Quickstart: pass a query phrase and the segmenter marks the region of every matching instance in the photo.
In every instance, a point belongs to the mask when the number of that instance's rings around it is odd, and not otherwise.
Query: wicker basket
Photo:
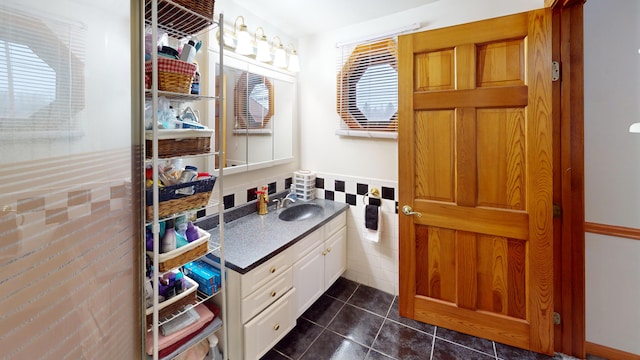
[[[160,303],[158,307],[160,321],[163,318],[173,314],[177,314],[185,306],[196,303],[198,301],[197,296],[198,283],[186,276],[183,277],[189,285],[189,288],[185,290],[180,294]],[[153,306],[146,309],[147,328],[152,324],[153,316]]]
[[[214,9],[214,0],[173,0],[175,3],[195,12],[207,18],[212,18]]]
[[[197,68],[196,64],[186,62],[179,60],[162,57],[158,57],[158,77],[159,79],[158,90],[163,91],[189,94],[191,89],[191,84]],[[145,61],[145,73],[147,78],[152,79],[152,72],[153,66],[152,61]],[[149,80],[149,84],[153,83]]]
[[[207,205],[211,196],[211,192],[215,184],[216,178],[214,175],[207,178],[187,183],[162,187],[158,189],[159,193],[158,214],[159,218],[167,217],[173,214],[182,212],[193,209],[201,208]],[[146,216],[149,221],[153,216],[153,188],[146,189]],[[185,195],[175,192],[180,189],[193,186],[194,192],[192,195]]]
[[[205,154],[211,152],[211,141],[210,139],[213,134],[213,130],[207,129],[177,129],[173,130],[158,130],[158,157],[161,158],[175,157],[189,155]],[[146,145],[145,152],[147,158],[152,158],[152,141],[153,135],[151,131],[145,133]]]
[[[199,258],[207,254],[209,250],[209,244],[210,234],[206,231],[199,228],[198,229],[199,238],[186,245],[169,252],[159,254],[159,259],[158,268],[160,272],[165,272],[174,269]],[[153,252],[147,251],[148,255],[153,256]]]
[[[189,35],[195,34],[213,24],[214,4],[215,0],[172,0],[172,2],[160,0],[158,2],[158,22],[159,27],[180,38]],[[150,23],[151,15],[151,0],[145,0],[145,20]],[[193,13],[201,15],[196,17]]]

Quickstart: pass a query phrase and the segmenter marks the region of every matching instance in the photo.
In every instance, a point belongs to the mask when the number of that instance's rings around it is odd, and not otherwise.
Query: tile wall
[[[347,261],[348,265],[347,270],[343,276],[351,280],[394,294],[398,294],[398,191],[396,182],[324,173],[316,173],[316,197],[349,204],[347,217],[348,239]],[[256,200],[255,190],[264,185],[268,186],[270,195],[287,190],[291,186],[293,173],[289,173],[270,178],[253,180],[251,183],[235,184],[225,179],[223,200],[225,210],[241,206]],[[382,213],[380,231],[380,239],[377,243],[365,239],[363,235],[364,227],[364,210],[366,204],[379,205]],[[198,217],[215,214],[219,208],[216,204],[198,213]],[[366,194],[375,187],[380,191],[380,198],[372,198]],[[218,191],[216,186],[211,198],[213,202],[218,200]]]
[[[316,197],[332,200],[349,204],[347,220],[348,238],[347,261],[347,270],[343,276],[349,279],[378,289],[393,294],[398,294],[398,220],[397,207],[398,191],[396,182],[347,176],[336,174],[316,173]],[[379,205],[382,213],[380,228],[381,233],[379,242],[373,242],[365,239],[363,235],[364,227],[364,210],[366,204]],[[381,195],[379,199],[373,198],[366,194],[374,187],[378,189]]]

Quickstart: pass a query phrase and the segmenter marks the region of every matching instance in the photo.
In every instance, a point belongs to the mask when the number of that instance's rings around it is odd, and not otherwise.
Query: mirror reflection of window
[[[3,115],[15,119],[27,119],[42,108],[52,103],[56,97],[56,72],[26,45],[8,42],[0,39],[0,63],[0,108],[5,110]],[[39,79],[36,85],[32,79]]]
[[[270,122],[274,115],[274,91],[273,86],[270,80],[264,76],[248,72],[244,72],[238,77],[234,92],[234,111],[236,122],[235,129],[266,129],[270,128]]]
[[[269,110],[269,91],[267,87],[263,82],[254,86],[249,95],[249,112],[254,122],[258,123],[262,127],[264,124],[265,117]]]
[[[75,115],[84,108],[84,58],[85,46],[84,41],[86,29],[83,25],[30,13],[0,5],[0,138],[20,139],[37,138],[56,138],[81,135]]]

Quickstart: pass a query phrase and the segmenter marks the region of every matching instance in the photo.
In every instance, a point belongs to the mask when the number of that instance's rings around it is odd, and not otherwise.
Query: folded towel
[[[365,208],[365,226],[367,229],[374,230],[378,230],[378,218],[379,206],[373,205],[366,205]]]
[[[375,205],[365,205],[365,226],[363,229],[363,238],[370,241],[375,242],[380,242],[380,237],[382,224],[380,207]]]

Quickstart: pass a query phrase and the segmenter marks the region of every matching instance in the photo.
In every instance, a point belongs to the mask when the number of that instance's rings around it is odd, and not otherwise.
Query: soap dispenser
[[[256,190],[257,197],[258,203],[257,201],[258,213],[260,215],[266,215],[268,212],[267,205],[269,200],[268,195],[268,188],[264,185],[261,190],[257,191]]]

